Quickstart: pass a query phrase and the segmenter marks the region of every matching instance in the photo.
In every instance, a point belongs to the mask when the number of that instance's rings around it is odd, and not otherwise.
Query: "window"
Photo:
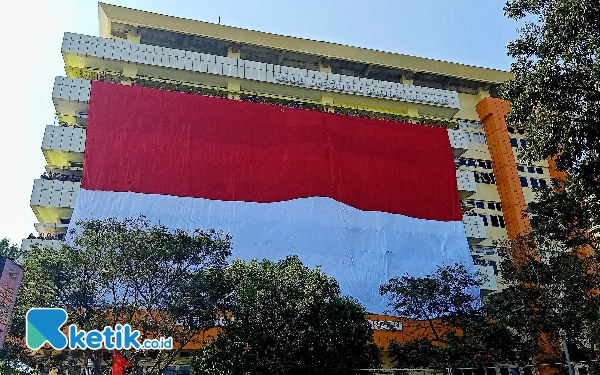
[[[527,178],[523,177],[520,177],[520,182],[522,187],[529,187],[528,181]]]
[[[493,173],[483,172],[474,172],[475,177],[475,181],[478,183],[491,184],[495,184],[495,179]]]
[[[526,145],[527,143],[525,139],[520,139],[520,145],[522,148],[526,148]]]
[[[517,170],[520,172],[525,172],[525,167],[523,166],[517,166]]]
[[[542,179],[537,180],[539,181],[540,187],[545,188],[547,187],[547,183],[546,180]]]
[[[538,180],[534,178],[530,178],[531,186],[533,188],[537,188],[539,187]]]
[[[483,214],[479,214],[478,216],[482,217],[484,224],[484,226],[488,226],[488,222],[487,215]]]
[[[487,144],[487,142],[484,134],[482,133],[472,133],[470,139],[471,137],[471,141],[474,142],[483,144]]]
[[[463,166],[473,167],[477,168],[492,169],[492,165],[491,161],[487,160],[480,160],[465,158],[459,158],[458,163]]]
[[[500,202],[488,202],[487,205],[487,209],[492,210],[502,211],[501,210],[501,206]]]
[[[516,138],[511,137],[510,140],[510,141],[512,148],[517,148],[518,146],[518,142]]]
[[[478,209],[486,209],[490,210],[501,211],[502,210],[500,202],[494,202],[475,200],[470,199],[466,201],[467,206],[468,205],[473,206]]]
[[[536,173],[535,168],[536,167],[530,166],[527,167],[527,172],[530,173]]]
[[[499,224],[498,216],[494,215],[490,215],[491,223],[491,224],[493,227],[497,227],[501,226]]]
[[[536,173],[541,174],[543,174],[544,173],[543,168],[539,167],[537,167],[535,168],[536,172]]]
[[[490,220],[492,228],[493,227],[505,228],[505,223],[502,215],[490,215]]]

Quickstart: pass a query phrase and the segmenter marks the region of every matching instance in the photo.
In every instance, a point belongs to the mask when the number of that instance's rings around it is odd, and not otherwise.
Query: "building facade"
[[[517,153],[527,142],[522,132],[506,127],[505,117],[510,105],[497,98],[498,85],[513,77],[506,72],[360,48],[283,36],[161,15],[104,4],[99,4],[99,37],[65,33],[62,46],[66,75],[55,79],[52,95],[57,117],[56,124],[46,126],[41,147],[47,163],[44,175],[34,182],[30,205],[38,221],[34,226],[37,233],[24,240],[22,246],[27,248],[35,244],[58,245],[65,235],[74,209],[85,164],[86,128],[92,80],[98,80],[220,97],[236,100],[268,103],[306,109],[317,109],[350,116],[360,116],[446,128],[455,159],[457,184],[464,212],[463,223],[476,269],[489,277],[482,287],[482,295],[503,288],[497,265],[499,260],[495,245],[497,241],[530,230],[529,221],[520,214],[534,198],[534,188],[545,186],[554,175],[547,163],[525,165],[518,162]],[[390,339],[410,338],[411,326],[406,324],[386,325],[381,322],[398,320],[384,315],[371,315],[377,342],[384,348]]]

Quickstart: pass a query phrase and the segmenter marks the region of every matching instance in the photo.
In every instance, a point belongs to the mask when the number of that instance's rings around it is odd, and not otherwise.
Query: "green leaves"
[[[509,326],[498,321],[487,308],[482,308],[479,303],[479,299],[473,296],[480,284],[475,275],[469,273],[463,265],[457,265],[440,267],[435,273],[422,277],[405,276],[391,279],[389,283],[381,287],[381,293],[389,295],[391,300],[390,305],[395,315],[419,320],[423,329],[416,331],[417,337],[404,343],[392,342],[390,346],[390,355],[394,362],[394,367],[407,368],[483,367],[503,363],[527,362],[534,349],[526,337],[521,337],[511,330]]]
[[[507,3],[505,10],[508,16],[517,19],[527,16],[531,19],[521,31],[520,38],[509,45],[509,55],[516,59],[511,68],[516,78],[512,81],[506,82],[501,90],[501,96],[512,102],[512,109],[507,119],[508,125],[526,129],[529,144],[521,156],[527,161],[535,162],[556,156],[558,169],[567,173],[572,197],[577,201],[590,197],[600,198],[600,87],[600,3],[596,0],[512,0]],[[600,214],[597,210],[592,213],[597,223]]]
[[[128,323],[147,337],[173,337],[174,342],[183,345],[199,341],[199,332],[214,326],[216,317],[231,307],[230,290],[223,280],[223,270],[231,253],[230,237],[214,230],[189,232],[177,230],[171,231],[162,226],[153,226],[142,217],[122,221],[110,220],[79,222],[80,230],[72,246],[65,245],[60,249],[32,248],[22,262],[25,274],[11,330],[13,341],[11,356],[27,363],[55,366],[63,366],[78,360],[63,353],[62,357],[55,354],[33,358],[23,347],[25,312],[32,307],[63,307],[69,314],[69,324],[74,323],[81,329],[88,330],[114,326],[118,323]],[[173,361],[179,350],[174,350],[158,357],[151,371],[157,375]],[[102,352],[87,352],[88,358],[98,365]],[[135,365],[145,353],[138,351],[128,358]]]
[[[513,249],[524,250],[532,256],[518,270],[507,255],[502,267],[502,276],[512,286],[491,298],[496,304],[505,306],[501,319],[518,331],[537,338],[543,335],[557,341],[564,333],[573,356],[583,360],[598,359],[600,308],[598,297],[593,291],[600,290],[597,241],[587,230],[600,222],[600,1],[593,0],[510,0],[504,8],[508,16],[517,19],[528,17],[529,23],[520,31],[520,38],[509,45],[509,55],[516,59],[511,68],[516,78],[502,86],[501,95],[512,102],[512,109],[507,119],[507,125],[524,128],[528,139],[528,146],[520,157],[532,163],[555,156],[558,169],[566,173],[567,182],[554,181],[554,187],[538,190],[537,200],[529,205],[533,234],[525,238],[520,238],[507,245]]]
[[[379,363],[379,351],[372,341],[372,331],[363,307],[346,297],[341,297],[337,281],[318,270],[306,268],[295,255],[275,263],[269,261],[233,262],[225,271],[226,278],[234,290],[235,304],[223,328],[223,333],[192,358],[195,374],[303,374],[309,372],[317,374],[345,374],[356,368],[366,368]]]
[[[557,343],[563,334],[566,338],[572,355],[571,359],[587,361],[598,358],[594,348],[600,343],[598,332],[600,332],[600,296],[596,291],[600,290],[600,275],[599,271],[600,258],[597,254],[582,252],[580,246],[570,247],[540,235],[531,235],[517,239],[506,245],[532,255],[517,268],[513,263],[508,249],[504,250],[501,268],[502,275],[509,287],[496,294],[489,296],[487,307],[489,314],[525,337],[529,337],[535,342],[544,338]]]

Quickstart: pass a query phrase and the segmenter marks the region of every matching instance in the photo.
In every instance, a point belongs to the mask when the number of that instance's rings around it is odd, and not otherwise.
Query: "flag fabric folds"
[[[133,365],[117,352],[115,351],[113,355],[112,368],[112,370],[111,375],[122,375],[125,368],[126,367],[130,367]]]
[[[446,130],[409,124],[288,108],[93,81],[87,129],[84,176],[71,223],[79,220],[146,216],[151,222],[179,229],[214,228],[233,235],[233,257],[249,260],[254,258],[276,260],[295,253],[309,267],[319,266],[337,279],[343,292],[357,299],[373,314],[385,311],[385,300],[378,294],[379,286],[393,277],[406,274],[421,276],[434,271],[439,265],[456,263],[472,264],[462,222],[453,157]]]

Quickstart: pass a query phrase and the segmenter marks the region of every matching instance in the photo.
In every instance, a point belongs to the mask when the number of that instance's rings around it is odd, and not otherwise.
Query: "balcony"
[[[396,110],[403,110],[416,107],[420,113],[437,116],[452,117],[460,108],[458,93],[454,91],[424,87],[310,70],[201,53],[130,42],[69,33],[65,33],[62,46],[63,57],[67,66],[78,67],[84,66],[127,73],[132,76],[141,75],[206,84],[212,86],[226,87],[231,78],[244,79],[240,83],[241,89],[262,92],[267,91],[284,95],[308,98],[320,100],[324,90],[330,92],[335,101],[340,101],[350,104],[364,105],[364,97],[386,99],[385,105]],[[271,84],[267,90],[265,83]]]
[[[60,223],[35,223],[34,226],[38,234],[43,237],[50,236],[61,236],[67,234],[69,224],[58,222]]]
[[[463,222],[465,229],[466,236],[468,240],[469,244],[474,244],[479,243],[486,239],[487,237],[486,229],[483,220],[480,216],[463,216]]]
[[[49,166],[67,168],[74,163],[83,163],[86,134],[86,130],[81,128],[47,125],[45,131],[42,143],[42,151]]]
[[[475,265],[475,269],[478,274],[478,278],[482,283],[480,289],[488,291],[497,291],[498,289],[497,280],[494,272],[494,268],[492,266],[484,265]]]
[[[456,174],[458,189],[460,198],[464,199],[469,197],[477,192],[477,185],[473,171],[463,170],[457,170]]]
[[[62,219],[71,217],[72,213],[80,186],[79,182],[53,180],[35,179],[30,204],[37,218],[40,223],[60,223]]]
[[[88,80],[62,77],[58,76],[55,80],[53,88],[52,97],[56,112],[59,116],[60,120],[70,124],[75,123],[85,123],[86,121],[89,104],[91,87],[91,81]]]
[[[470,141],[468,136],[466,132],[459,130],[448,129],[448,134],[450,142],[451,148],[452,148],[454,157],[457,158],[464,154],[469,148]]]
[[[63,243],[62,241],[58,240],[35,239],[23,239],[21,247],[22,250],[28,250],[32,248],[34,246],[45,247],[49,247],[55,249],[60,249]]]

